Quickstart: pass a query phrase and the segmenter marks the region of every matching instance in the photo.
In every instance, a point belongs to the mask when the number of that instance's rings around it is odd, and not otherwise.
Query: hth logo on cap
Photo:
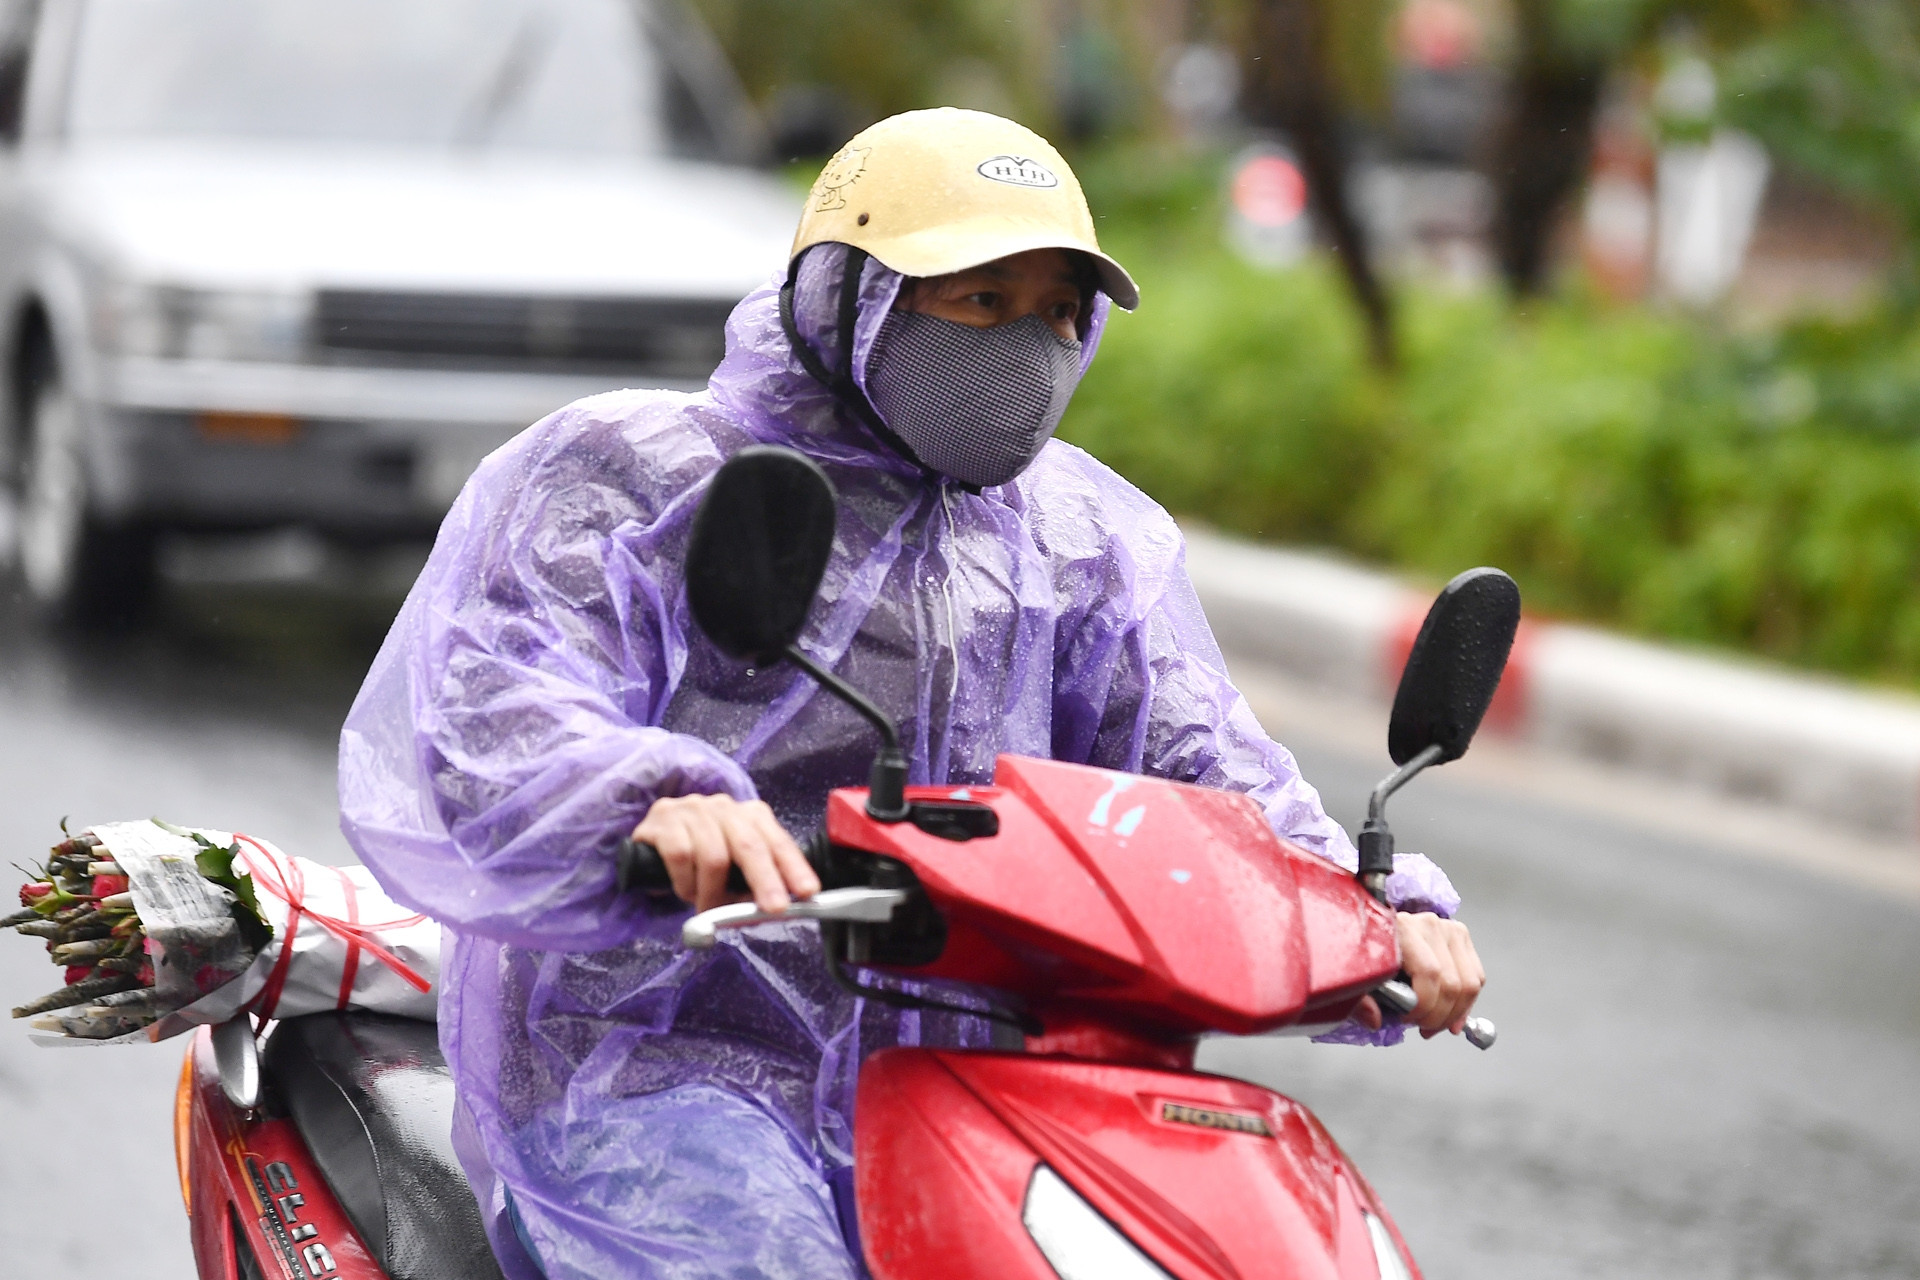
[[[1051,188],[1059,186],[1059,179],[1049,168],[1031,159],[1002,154],[982,162],[977,168],[977,172],[988,179],[1012,185],[1033,188]]]

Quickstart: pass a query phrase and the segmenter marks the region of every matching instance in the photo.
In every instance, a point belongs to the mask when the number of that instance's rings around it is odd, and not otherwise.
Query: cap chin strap
[[[803,368],[883,443],[936,483],[949,483],[976,494],[980,487],[949,478],[920,459],[910,446],[885,423],[852,376],[853,351],[861,277],[870,253],[848,245],[837,316],[837,334],[841,351],[841,370],[829,370],[818,354],[798,331],[793,307],[799,269],[805,254],[819,246],[811,246],[793,259],[779,295],[779,311],[782,328]]]

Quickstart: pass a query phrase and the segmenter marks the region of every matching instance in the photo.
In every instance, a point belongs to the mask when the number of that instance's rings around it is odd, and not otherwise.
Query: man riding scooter
[[[681,572],[694,512],[718,464],[750,445],[781,444],[818,462],[840,495],[839,533],[803,646],[897,720],[915,784],[986,785],[1001,752],[1089,764],[1248,793],[1283,838],[1352,868],[1353,846],[1232,686],[1185,572],[1180,532],[1161,508],[1088,455],[1051,437],[1116,305],[1137,304],[1132,279],[1098,248],[1090,213],[1066,162],[1037,134],[988,114],[947,109],[902,114],[865,130],[830,162],[809,197],[786,274],[741,302],[728,324],[728,353],[703,394],[620,391],[556,412],[488,459],[466,486],[347,720],[339,761],[343,822],[351,842],[394,897],[446,923],[440,1036],[460,1089],[455,1141],[510,1277],[854,1277],[851,1094],[862,1057],[888,1045],[988,1046],[998,1034],[986,1019],[855,1000],[820,971],[816,926],[795,922],[733,934],[707,953],[679,946],[681,920],[616,887],[615,845],[627,835],[658,848],[680,897],[701,910],[729,900],[728,872],[737,866],[759,907],[774,913],[820,888],[795,839],[817,829],[828,790],[862,782],[872,749],[866,722],[789,665],[760,670],[724,655],[690,621]],[[1402,854],[1386,886],[1422,1032],[1460,1031],[1484,978],[1446,877],[1422,857]],[[1370,1001],[1334,1038],[1392,1042]]]

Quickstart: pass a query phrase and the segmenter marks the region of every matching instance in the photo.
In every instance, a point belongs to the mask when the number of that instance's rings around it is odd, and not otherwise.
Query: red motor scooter
[[[1412,650],[1395,704],[1388,745],[1399,770],[1376,788],[1361,837],[1358,878],[1277,838],[1249,797],[1094,768],[1001,756],[993,787],[905,787],[906,762],[888,717],[794,645],[831,551],[836,503],[824,475],[796,453],[754,449],[723,467],[696,521],[687,561],[689,604],[700,627],[724,651],[759,665],[787,659],[864,714],[883,739],[868,788],[835,790],[811,855],[827,888],[786,913],[822,921],[825,964],[860,995],[908,1004],[945,1004],[921,983],[952,981],[995,992],[995,1015],[1024,1031],[1024,1054],[899,1048],[875,1054],[861,1066],[854,1122],[857,1214],[864,1257],[876,1280],[947,1276],[1076,1280],[1409,1277],[1418,1272],[1369,1186],[1309,1112],[1276,1092],[1192,1070],[1198,1037],[1338,1024],[1371,992],[1397,1013],[1414,1004],[1399,971],[1392,913],[1379,901],[1393,852],[1385,802],[1418,771],[1462,755],[1495,691],[1519,620],[1518,589],[1496,569],[1459,576],[1437,599]],[[768,920],[749,902],[696,914],[683,927],[688,947],[713,946],[718,931]],[[632,872],[659,886],[658,860],[629,845]],[[1474,1042],[1490,1046],[1494,1028],[1474,1019]]]
[[[1419,1273],[1375,1194],[1312,1114],[1280,1093],[1192,1070],[1198,1037],[1337,1025],[1370,993],[1394,1014],[1412,1009],[1381,887],[1393,864],[1386,800],[1420,770],[1463,754],[1496,688],[1519,617],[1518,590],[1497,570],[1462,574],[1439,596],[1414,646],[1395,703],[1389,746],[1399,770],[1374,790],[1356,877],[1277,838],[1247,796],[1044,760],[1001,757],[993,787],[906,787],[907,761],[886,715],[795,646],[832,549],[836,502],[824,474],[791,451],[753,448],[721,468],[697,518],[687,563],[689,606],[718,648],[759,664],[788,659],[868,718],[882,738],[868,788],[835,790],[809,854],[826,887],[782,917],[819,920],[828,969],[861,997],[920,1007],[963,1008],[939,983],[966,983],[965,1007],[1021,1029],[1025,1053],[893,1048],[862,1064],[855,1111],[857,1242],[874,1280],[993,1276],[997,1280],[1253,1280],[1257,1277],[1399,1280]],[[202,1279],[496,1276],[474,1203],[451,1153],[452,1088],[429,1026],[345,1013],[290,1020],[260,1043],[244,1020],[198,1034],[183,1075],[176,1134]],[[720,931],[768,921],[750,902],[693,915],[682,930],[688,947],[712,947]],[[622,841],[621,885],[665,897],[672,892],[656,851]],[[1493,1043],[1492,1025],[1475,1018],[1468,1033],[1483,1048]]]

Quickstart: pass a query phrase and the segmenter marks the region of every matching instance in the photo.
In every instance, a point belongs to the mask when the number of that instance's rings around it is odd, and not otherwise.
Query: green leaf
[[[181,830],[200,847],[195,857],[196,866],[206,880],[230,891],[234,898],[232,913],[246,942],[257,949],[272,937],[272,929],[262,912],[251,876],[235,869],[235,861],[241,851],[237,841],[226,847],[218,846],[198,832]]]

